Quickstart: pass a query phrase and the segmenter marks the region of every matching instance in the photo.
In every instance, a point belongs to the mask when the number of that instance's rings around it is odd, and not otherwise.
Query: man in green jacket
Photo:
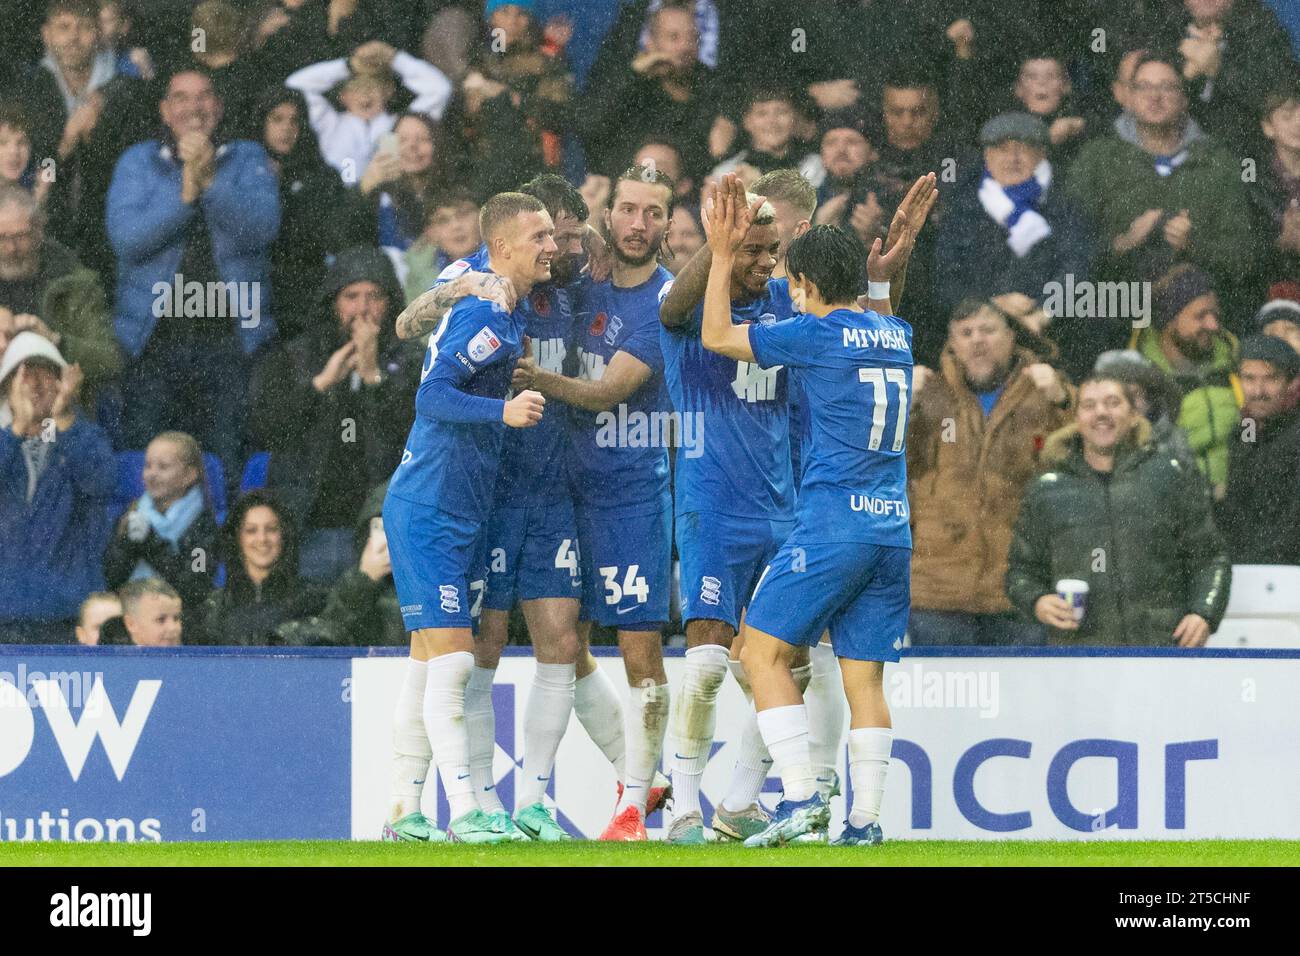
[[[19,186],[0,187],[0,353],[20,331],[30,330],[52,341],[69,364],[79,364],[84,377],[83,404],[92,407],[94,388],[122,370],[122,357],[113,331],[105,293],[95,272],[82,266],[70,250],[44,235],[44,217],[34,198]]]
[[[1067,173],[1065,189],[1072,201],[1088,216],[1105,251],[1098,264],[1104,278],[1131,281],[1145,278],[1152,262],[1190,261],[1210,273],[1221,290],[1242,277],[1254,254],[1249,202],[1237,159],[1189,122],[1187,93],[1175,62],[1154,54],[1140,57],[1129,86],[1129,104],[1134,122],[1117,124],[1117,133],[1089,141]]]
[[[1216,501],[1223,497],[1228,475],[1228,450],[1238,428],[1242,398],[1241,386],[1235,371],[1238,353],[1238,339],[1222,327],[1219,301],[1207,274],[1191,265],[1179,265],[1155,282],[1152,294],[1153,325],[1135,332],[1130,347],[1136,349],[1169,377],[1182,395],[1176,423],[1185,432],[1200,469],[1210,483]]]
[[[1028,486],[1013,535],[1006,579],[1007,596],[1019,610],[1051,627],[1049,644],[1200,647],[1217,627],[1226,609],[1232,567],[1211,515],[1211,504],[1203,478],[1152,443],[1150,425],[1137,412],[1122,382],[1096,376],[1080,384],[1076,422],[1048,438],[1041,457],[1049,469]],[[1070,604],[1056,592],[1061,579],[1085,580],[1089,587],[1081,619],[1076,619]]]

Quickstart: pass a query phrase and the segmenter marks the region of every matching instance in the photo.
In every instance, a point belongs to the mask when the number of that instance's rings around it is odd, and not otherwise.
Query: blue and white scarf
[[[1037,209],[1038,204],[1051,183],[1052,176],[1050,163],[1045,159],[1037,165],[1032,176],[1024,182],[1011,187],[1002,187],[985,168],[978,195],[981,204],[990,217],[1008,230],[1008,245],[1018,258],[1022,258],[1039,242],[1051,235],[1051,227]]]
[[[136,502],[136,511],[145,517],[156,534],[168,543],[173,553],[178,552],[180,539],[202,512],[205,505],[202,485],[198,482],[163,512],[158,510],[148,493],[143,494]],[[146,561],[140,560],[131,574],[131,580],[158,575]]]

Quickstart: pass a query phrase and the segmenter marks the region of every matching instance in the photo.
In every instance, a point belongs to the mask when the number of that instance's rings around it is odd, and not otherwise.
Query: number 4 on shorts
[[[598,569],[603,577],[606,591],[606,604],[611,605],[618,605],[625,595],[635,598],[638,604],[647,602],[649,594],[649,589],[645,577],[638,575],[639,564],[628,565],[621,588],[617,581],[618,566],[602,567]]]
[[[555,567],[568,569],[571,578],[576,578],[579,573],[579,559],[577,550],[572,545],[572,540],[567,538],[562,540],[555,557]]]

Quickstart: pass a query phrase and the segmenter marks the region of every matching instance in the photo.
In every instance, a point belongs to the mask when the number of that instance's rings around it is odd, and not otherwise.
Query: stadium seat
[[[114,524],[144,491],[142,471],[144,466],[145,452],[141,450],[129,450],[116,453],[117,473],[116,491],[108,507],[110,524]],[[220,461],[214,454],[205,453],[203,457],[208,496],[215,519],[219,525],[224,523],[227,510],[227,501],[223,468]]]
[[[1262,618],[1225,618],[1216,633],[1207,640],[1207,647],[1218,648],[1300,648],[1300,624],[1293,620]]]
[[[259,489],[266,486],[269,464],[269,452],[261,451],[251,455],[245,465],[241,478],[240,493],[244,494],[252,490]]]
[[[1235,565],[1232,570],[1232,581],[1226,616],[1230,618],[1251,617],[1300,617],[1300,567],[1285,565]]]

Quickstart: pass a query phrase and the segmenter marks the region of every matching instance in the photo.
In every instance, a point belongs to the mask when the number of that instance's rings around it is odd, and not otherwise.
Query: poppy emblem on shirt
[[[596,313],[596,314],[589,328],[589,334],[593,336],[600,336],[605,330],[608,318],[604,311]]]
[[[544,291],[540,291],[533,294],[532,299],[532,307],[537,314],[542,317],[548,317],[551,311],[551,304],[548,296]]]

